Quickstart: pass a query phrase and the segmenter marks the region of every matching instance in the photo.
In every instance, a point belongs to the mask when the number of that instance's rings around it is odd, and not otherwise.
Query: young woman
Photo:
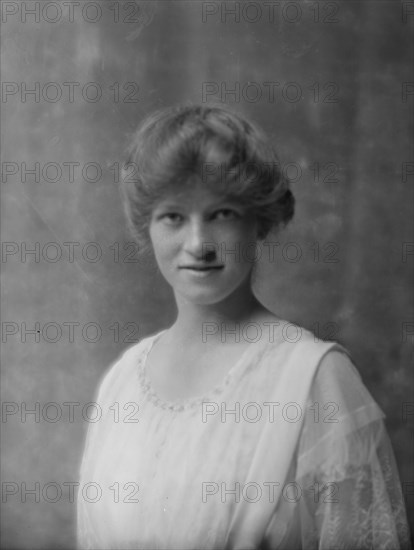
[[[259,302],[252,290],[255,248],[263,246],[268,235],[293,217],[294,200],[286,180],[281,175],[275,153],[262,134],[244,118],[220,107],[190,106],[169,107],[150,116],[141,124],[131,147],[130,167],[123,189],[128,220],[138,242],[155,257],[159,270],[173,289],[178,312],[175,324],[127,349],[102,380],[97,399],[104,416],[90,425],[82,465],[78,504],[78,532],[80,548],[99,549],[290,549],[409,549],[409,535],[400,484],[392,450],[383,423],[384,415],[365,387],[346,350],[337,343],[317,341],[311,333],[276,316]]]

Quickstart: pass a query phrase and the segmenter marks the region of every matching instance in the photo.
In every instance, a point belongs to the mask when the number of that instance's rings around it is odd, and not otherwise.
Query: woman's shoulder
[[[342,419],[346,417],[352,418],[353,426],[361,426],[385,416],[382,410],[373,398],[363,379],[359,365],[356,365],[351,352],[344,344],[334,340],[324,340],[315,332],[295,322],[288,320],[274,317],[274,321],[279,322],[279,342],[276,342],[276,347],[282,344],[284,351],[283,357],[286,362],[286,369],[289,373],[289,379],[295,378],[300,379],[302,375],[311,377],[309,403],[316,403],[328,407],[333,405],[337,408]]]
[[[305,353],[325,354],[334,352],[343,354],[349,358],[351,357],[350,351],[338,341],[321,338],[316,331],[309,329],[297,322],[278,316],[269,310],[265,309],[247,325],[256,325],[255,330],[262,340],[269,344],[269,348],[272,349],[272,344],[279,348],[283,343],[290,352]]]
[[[351,378],[356,383],[361,379],[347,348],[337,341],[322,340],[317,334],[300,324],[269,312],[255,319],[256,326],[254,333],[260,335],[260,353],[256,354],[257,359],[254,364],[255,376],[261,375],[264,383],[279,385],[281,381],[288,386],[294,388],[301,386],[310,388],[314,384],[318,385],[329,379],[347,380]]]
[[[376,417],[385,416],[378,406],[364,382],[360,371],[349,356],[334,348],[322,358],[317,370],[312,389],[312,400],[324,402],[335,402],[340,410],[348,415],[350,411],[363,411],[373,413]]]

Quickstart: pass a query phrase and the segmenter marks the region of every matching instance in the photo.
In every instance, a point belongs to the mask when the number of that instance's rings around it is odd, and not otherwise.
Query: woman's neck
[[[171,336],[182,342],[187,341],[191,344],[206,342],[206,337],[211,342],[222,342],[222,332],[223,328],[229,331],[236,325],[251,322],[254,317],[267,310],[255,296],[248,281],[233,293],[221,302],[207,305],[196,304],[185,299],[179,295],[175,296],[178,310],[178,314],[175,322],[171,328]]]

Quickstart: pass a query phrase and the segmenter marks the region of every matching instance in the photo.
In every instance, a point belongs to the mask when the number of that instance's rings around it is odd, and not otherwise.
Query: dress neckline
[[[257,359],[264,353],[270,343],[266,341],[252,342],[243,352],[239,358],[232,366],[222,380],[212,388],[202,394],[186,398],[179,398],[175,400],[166,400],[161,398],[157,393],[153,387],[147,372],[146,364],[148,355],[156,342],[168,329],[165,329],[150,337],[147,342],[138,359],[138,377],[142,388],[148,400],[154,405],[160,408],[171,411],[182,411],[200,406],[203,402],[211,400],[221,394],[230,383],[238,371],[248,366],[253,358]]]

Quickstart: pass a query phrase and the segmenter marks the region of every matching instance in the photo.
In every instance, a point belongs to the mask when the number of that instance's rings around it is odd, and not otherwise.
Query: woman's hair
[[[157,111],[149,115],[140,125],[128,150],[128,159],[123,171],[122,192],[125,210],[129,227],[133,236],[144,250],[150,249],[149,225],[153,208],[168,194],[182,190],[185,186],[199,184],[228,199],[235,199],[241,204],[258,220],[259,239],[264,239],[271,229],[287,224],[293,216],[295,202],[287,181],[282,172],[276,153],[263,134],[243,117],[219,106],[179,105]]]

